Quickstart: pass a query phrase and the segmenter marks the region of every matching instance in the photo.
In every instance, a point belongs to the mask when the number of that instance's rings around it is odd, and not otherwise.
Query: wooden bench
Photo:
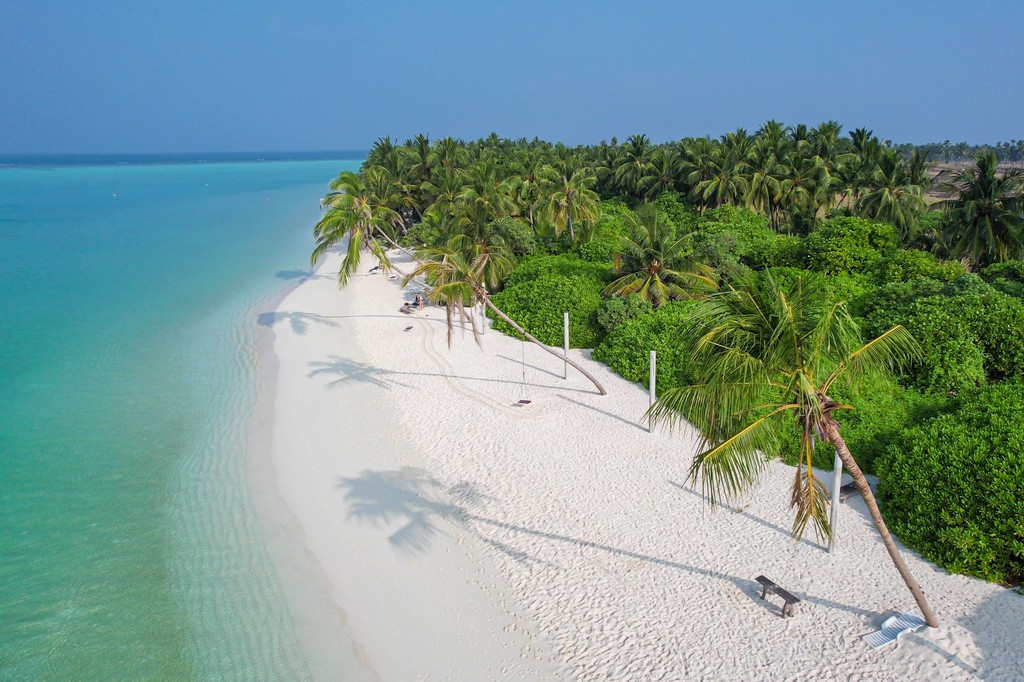
[[[769,591],[783,598],[785,602],[782,608],[782,618],[793,616],[793,606],[801,601],[801,600],[782,588],[766,577],[762,575],[756,578],[756,581],[762,585],[761,599],[765,599],[767,592]]]

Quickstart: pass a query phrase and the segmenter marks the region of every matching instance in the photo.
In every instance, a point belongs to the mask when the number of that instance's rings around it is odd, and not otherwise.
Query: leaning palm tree
[[[705,447],[694,459],[690,469],[690,482],[701,482],[705,498],[713,505],[750,488],[766,468],[766,455],[778,453],[779,435],[784,429],[797,428],[801,435],[798,464],[791,492],[791,506],[796,509],[793,532],[798,538],[812,521],[819,536],[831,537],[827,508],[828,492],[814,474],[811,461],[816,438],[832,444],[864,499],[888,553],[916,601],[929,626],[937,627],[937,620],[890,535],[867,480],[842,437],[834,412],[853,408],[829,397],[834,384],[841,380],[856,384],[871,376],[897,368],[917,356],[920,348],[905,329],[899,325],[863,345],[859,327],[842,303],[831,303],[823,293],[826,287],[811,277],[799,278],[785,289],[766,276],[760,284],[755,279],[741,287],[713,293],[690,313],[683,326],[683,342],[691,351],[688,367],[697,378],[695,384],[667,390],[650,411],[654,419],[674,423],[685,417],[702,431]]]
[[[490,290],[496,286],[501,277],[510,272],[513,266],[512,258],[506,247],[500,242],[493,244],[469,243],[463,238],[457,237],[447,245],[440,247],[430,247],[417,251],[416,256],[418,261],[415,269],[405,278],[405,283],[417,277],[423,277],[429,285],[428,296],[432,301],[444,304],[448,312],[449,344],[453,327],[453,317],[456,312],[463,318],[463,308],[468,301],[481,304],[528,340],[554,356],[566,362],[590,380],[602,396],[607,392],[596,378],[572,359],[540,342],[497,307],[490,298]],[[474,324],[474,336],[479,332]]]
[[[689,258],[691,235],[677,237],[656,211],[647,216],[634,226],[633,235],[624,239],[615,259],[617,273],[621,275],[602,290],[602,295],[623,297],[635,294],[648,301],[656,308],[669,300],[680,300],[698,297],[700,292],[718,288],[709,266],[697,263]]]
[[[939,185],[940,190],[949,197],[935,206],[948,210],[944,219],[955,256],[970,258],[975,266],[1004,261],[1024,255],[1024,170],[1013,168],[1000,172],[998,157],[992,152],[976,156],[975,165],[954,172]]]
[[[314,228],[316,243],[310,259],[312,265],[330,248],[348,237],[347,251],[338,274],[339,285],[343,286],[357,269],[363,249],[368,247],[385,269],[393,269],[385,247],[378,239],[383,239],[393,246],[398,246],[388,232],[402,219],[397,212],[383,204],[380,199],[357,173],[346,171],[339,174],[329,185],[332,191],[320,200],[325,212]]]

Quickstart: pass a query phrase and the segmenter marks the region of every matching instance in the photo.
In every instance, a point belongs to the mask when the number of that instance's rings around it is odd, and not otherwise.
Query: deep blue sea
[[[253,510],[245,456],[246,425],[255,399],[255,322],[260,305],[308,267],[312,228],[329,180],[342,170],[358,168],[361,159],[254,160],[290,157],[258,154],[237,159],[225,155],[0,159],[0,679],[304,679],[309,673]]]

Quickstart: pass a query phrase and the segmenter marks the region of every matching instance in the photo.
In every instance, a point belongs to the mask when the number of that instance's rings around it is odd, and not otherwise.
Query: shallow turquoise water
[[[307,266],[311,231],[326,184],[341,169],[356,169],[358,161],[325,161],[64,167],[0,169],[0,586],[0,679],[300,679],[309,675],[252,510],[244,459],[245,422],[254,398],[254,320],[259,304]]]

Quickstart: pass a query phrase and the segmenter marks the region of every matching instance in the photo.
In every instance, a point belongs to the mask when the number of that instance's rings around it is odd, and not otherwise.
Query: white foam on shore
[[[685,479],[696,444],[692,432],[648,432],[640,425],[648,399],[645,391],[574,351],[610,392],[600,397],[586,378],[574,373],[562,380],[563,363],[536,348],[489,330],[478,347],[470,333],[456,333],[448,349],[444,311],[433,307],[410,316],[397,311],[404,297],[397,282],[362,270],[340,294],[334,280],[340,258],[334,255],[280,303],[272,321],[277,372],[270,451],[278,493],[294,518],[369,674],[388,680],[429,679],[465,680],[567,677],[584,680],[629,679],[1024,679],[1024,598],[998,586],[945,572],[908,551],[906,557],[943,626],[903,637],[895,651],[873,652],[859,638],[894,612],[914,611],[914,601],[892,565],[859,497],[840,508],[838,550],[830,555],[812,541],[792,541],[788,493],[793,468],[773,462],[760,486],[740,502],[711,513]],[[780,619],[778,598],[762,601],[755,577],[764,574],[803,600],[794,618]]]

